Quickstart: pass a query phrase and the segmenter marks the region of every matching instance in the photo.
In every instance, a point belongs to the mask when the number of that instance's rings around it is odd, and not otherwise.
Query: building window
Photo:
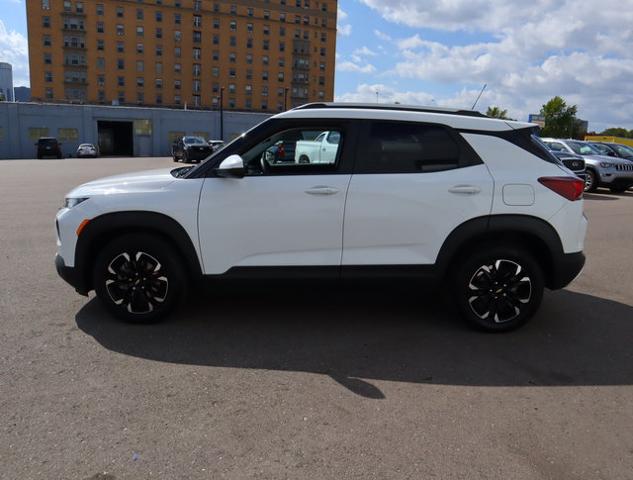
[[[116,8],[116,14],[117,18],[123,18],[124,16],[124,8],[120,6]]]
[[[163,70],[163,64],[160,62],[156,62],[155,66],[155,70],[156,74],[162,74]]]
[[[97,42],[97,50],[103,51],[105,48],[105,43],[103,39],[98,39]]]
[[[144,77],[137,77],[136,82],[137,87],[144,87]]]
[[[117,85],[123,87],[121,86],[125,86],[125,78],[122,76],[118,76],[117,79]]]
[[[155,37],[158,39],[162,39],[163,37],[163,32],[162,28],[158,27],[156,29]]]
[[[96,14],[99,16],[103,16],[104,14],[104,4],[100,4],[102,3],[96,5]]]
[[[182,18],[181,14],[179,13],[175,13],[174,16],[174,23],[177,24],[181,24]]]
[[[144,18],[144,13],[143,9],[139,8],[136,12],[136,16],[137,20],[143,20]]]
[[[182,69],[180,63],[174,63],[174,72],[176,73],[180,73]]]
[[[236,85],[234,83],[230,83],[228,87],[228,92],[234,94],[236,91]]]
[[[194,64],[193,67],[193,75],[196,76],[201,76],[201,64]]]
[[[140,60],[136,62],[136,71],[139,72],[144,72],[144,61]]]
[[[50,10],[50,0],[42,0],[42,9],[45,10]]]
[[[137,43],[136,48],[137,55],[138,54],[143,54],[144,52],[144,44],[142,43]]]
[[[118,41],[117,44],[117,52],[119,53],[123,53],[124,51],[124,42]]]
[[[181,80],[175,80],[174,83],[174,89],[177,90],[181,90]]]
[[[182,36],[182,32],[177,30],[175,31],[174,32],[174,41],[177,43],[181,42]]]
[[[119,70],[123,70],[125,69],[124,60],[125,59],[117,59],[117,69]]]
[[[121,24],[117,24],[116,27],[116,35],[119,36],[123,36],[124,34],[124,26]]]
[[[43,16],[42,19],[42,24],[44,28],[50,28],[51,24],[50,23],[50,17],[48,16]]]
[[[52,45],[51,40],[51,39],[50,35],[44,35],[43,38],[43,44],[45,47],[48,46],[50,47]]]
[[[46,71],[45,74],[45,82],[50,83],[53,81],[53,76],[52,72],[48,71]]]
[[[100,21],[98,21],[97,24],[97,33],[104,33],[104,22]],[[118,25],[117,28],[117,34],[119,34],[118,31]]]
[[[52,64],[52,54],[50,53],[44,53],[44,63],[49,65]]]
[[[162,12],[160,11],[156,11],[155,14],[155,18],[156,22],[162,22],[163,18]]]
[[[193,18],[193,23],[194,27],[199,28],[201,27],[202,23],[202,17],[199,15],[194,15]]]
[[[142,26],[137,26],[136,29],[136,35],[141,37],[144,36],[144,27]]]

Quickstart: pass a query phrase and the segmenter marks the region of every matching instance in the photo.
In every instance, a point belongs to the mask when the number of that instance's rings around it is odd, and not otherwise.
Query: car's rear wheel
[[[151,323],[161,320],[176,306],[185,290],[186,277],[178,256],[171,246],[163,240],[147,234],[128,234],[114,239],[98,254],[93,274],[93,283],[97,296],[114,315],[128,322],[137,323]]]
[[[310,162],[310,160],[308,156],[306,155],[301,155],[299,159],[299,164],[309,164]]]
[[[541,303],[544,289],[544,281],[542,268],[529,252],[523,249],[504,245],[498,245],[469,255],[454,271],[452,285],[457,305],[463,318],[472,326],[490,332],[503,332],[515,329],[523,325],[533,317]]]
[[[626,192],[630,187],[631,186],[626,186],[624,187],[610,187],[611,194],[612,193],[620,194]]]
[[[587,192],[595,192],[598,186],[597,181],[597,177],[596,173],[592,170],[591,169],[587,169],[585,173],[585,186],[584,191]]]

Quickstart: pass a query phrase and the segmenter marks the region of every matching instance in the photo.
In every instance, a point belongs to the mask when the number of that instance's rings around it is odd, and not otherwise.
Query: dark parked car
[[[552,153],[570,170],[579,177],[586,181],[586,170],[585,161],[582,156],[561,151],[553,151]]]
[[[52,137],[42,137],[34,144],[37,148],[37,158],[41,159],[45,157],[55,157],[61,159],[63,155],[61,149],[61,145],[56,138]]]
[[[212,148],[213,150],[214,153],[224,147],[224,141],[220,140],[209,140],[208,143]]]
[[[209,157],[213,152],[213,147],[208,144],[203,138],[195,136],[185,136],[177,140],[172,147],[172,155],[175,162],[181,161],[188,163],[192,162],[197,163]]]
[[[633,148],[623,145],[615,143],[597,142],[589,142],[592,146],[598,150],[601,154],[613,157],[623,158],[629,160],[633,160]]]

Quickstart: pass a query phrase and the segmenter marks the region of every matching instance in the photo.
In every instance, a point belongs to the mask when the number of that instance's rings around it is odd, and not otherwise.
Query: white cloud
[[[337,70],[347,72],[354,72],[367,74],[376,72],[375,66],[371,64],[360,65],[351,61],[342,61],[336,65]]]
[[[26,37],[14,30],[8,30],[2,20],[0,20],[0,61],[12,64],[13,68],[14,85],[17,86],[29,85],[28,45]]]
[[[344,36],[350,36],[352,32],[352,25],[348,23],[344,23],[347,19],[349,15],[338,5],[337,12],[337,34]]]
[[[443,100],[450,103],[465,100],[485,82],[490,86],[482,99],[483,107],[495,102],[515,116],[521,118],[540,109],[541,105],[554,95],[560,95],[579,106],[579,115],[599,124],[610,123],[633,127],[633,90],[629,87],[633,74],[633,0],[535,0],[526,8],[525,0],[359,0],[383,16],[388,21],[416,28],[450,31],[455,44],[427,40],[421,34],[395,39],[379,31],[374,31],[375,36],[399,48],[399,54],[390,71],[394,78],[417,79],[451,86],[457,93]],[[414,99],[419,93],[393,91],[393,95],[408,95]],[[469,38],[486,39],[463,44]],[[469,36],[460,35],[467,31]]]
[[[381,40],[386,41],[390,41],[393,39],[389,35],[379,30],[374,30],[374,35]]]
[[[377,55],[377,53],[373,51],[366,46],[364,46],[355,50],[354,50],[353,54],[358,56],[361,57],[372,57]]]

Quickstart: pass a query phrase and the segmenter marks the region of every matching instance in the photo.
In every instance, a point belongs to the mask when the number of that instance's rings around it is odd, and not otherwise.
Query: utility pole
[[[284,90],[284,110],[286,111],[288,110],[287,105],[287,100],[289,89],[287,86]]]
[[[378,91],[376,91],[376,103],[380,103],[379,98],[380,92]]]
[[[224,140],[224,129],[223,108],[223,97],[224,87],[220,87],[220,98],[219,100],[220,104],[219,106],[220,110],[220,140]]]

